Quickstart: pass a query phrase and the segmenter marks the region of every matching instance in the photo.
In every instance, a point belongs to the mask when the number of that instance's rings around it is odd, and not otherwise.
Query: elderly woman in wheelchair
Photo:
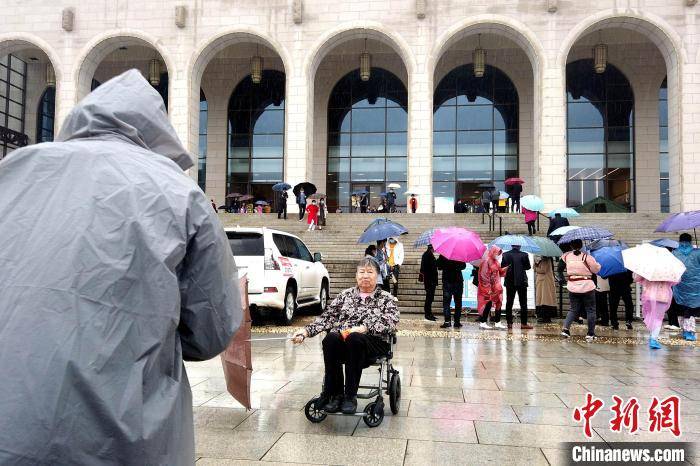
[[[329,414],[339,413],[363,415],[369,426],[373,421],[378,425],[383,417],[382,384],[386,383],[387,391],[390,395],[392,411],[398,411],[398,400],[400,396],[400,381],[397,371],[391,366],[392,346],[399,317],[399,312],[391,295],[376,286],[379,269],[377,262],[370,258],[364,258],[358,263],[356,274],[357,286],[343,291],[334,299],[325,312],[295,335],[293,341],[297,344],[324,331],[328,332],[322,342],[325,370],[322,394],[308,403],[306,411],[307,417],[314,422],[320,422]],[[379,365],[379,387],[359,387],[363,369],[374,364]],[[377,400],[366,408],[364,413],[357,413],[358,388],[371,388],[370,394],[359,396],[366,399],[377,395]],[[345,364],[345,380],[343,381],[342,364]]]

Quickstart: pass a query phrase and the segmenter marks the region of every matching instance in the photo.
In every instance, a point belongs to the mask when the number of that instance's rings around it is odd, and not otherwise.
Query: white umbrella
[[[549,236],[562,236],[569,232],[577,229],[581,227],[579,226],[564,226],[559,228],[558,228],[551,232]]]
[[[656,281],[678,283],[686,269],[685,265],[677,258],[666,249],[654,246],[647,243],[622,251],[624,266],[631,271],[650,281]]]
[[[388,190],[389,189],[397,189],[401,187],[401,185],[397,183],[391,183],[387,185]]]

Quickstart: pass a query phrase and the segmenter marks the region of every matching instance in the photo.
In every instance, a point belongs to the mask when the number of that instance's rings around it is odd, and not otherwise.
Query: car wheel
[[[328,284],[324,281],[321,286],[319,297],[319,303],[317,306],[317,312],[321,313],[325,312],[328,304],[329,297]]]
[[[280,323],[283,325],[291,325],[296,309],[296,298],[294,288],[291,286],[287,286],[285,293],[284,300],[284,306],[281,313],[280,318]]]

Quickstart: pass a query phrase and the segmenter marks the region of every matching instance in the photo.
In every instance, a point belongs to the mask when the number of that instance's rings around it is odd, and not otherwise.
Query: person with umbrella
[[[308,214],[307,220],[308,226],[308,231],[314,230],[318,224],[318,216],[319,208],[317,204],[315,199],[313,199],[311,204],[305,209]]]
[[[491,189],[489,188],[485,188],[482,192],[481,199],[482,205],[485,212],[485,213],[489,213],[491,205],[493,200],[492,197],[493,193]]]
[[[479,320],[481,329],[491,329],[487,322],[491,309],[495,309],[494,327],[501,329],[507,328],[500,322],[500,315],[502,303],[503,288],[501,282],[501,277],[506,276],[507,268],[500,265],[498,258],[503,252],[498,246],[492,245],[486,253],[485,258],[479,266],[478,279],[477,304],[477,310],[480,316]]]
[[[532,236],[532,235],[536,233],[536,223],[538,216],[538,212],[530,210],[522,206],[522,212],[524,215],[524,219],[528,229],[528,235]]]
[[[324,195],[321,195],[319,201],[319,211],[318,215],[319,227],[318,229],[320,230],[324,229],[322,227],[326,226],[327,213],[327,207],[325,197]]]
[[[695,318],[698,314],[700,306],[700,250],[693,248],[691,235],[686,232],[680,235],[678,248],[672,254],[681,261],[685,265],[686,269],[679,283],[673,287],[673,296],[680,326],[683,332],[683,339],[690,341],[696,341],[696,331]]]
[[[423,284],[425,291],[424,314],[425,321],[426,320],[434,322],[438,319],[432,314],[432,305],[434,300],[435,292],[438,282],[438,273],[437,262],[434,255],[434,250],[432,244],[428,244],[426,251],[422,254],[419,275],[419,279]]]
[[[361,213],[367,213],[368,208],[369,204],[369,194],[365,191],[360,194],[360,198],[359,202],[360,210]]]
[[[562,236],[552,236],[552,232],[556,230],[561,227],[570,226],[569,220],[561,215],[560,213],[555,213],[554,217],[550,219],[549,226],[547,232],[547,236],[555,242],[557,242]]]
[[[400,269],[403,264],[404,258],[404,248],[402,243],[398,241],[396,237],[390,237],[385,251],[390,272],[390,281],[393,286],[392,294],[398,299],[398,284]]]
[[[508,329],[512,329],[513,319],[512,311],[516,292],[519,299],[521,315],[521,329],[532,329],[533,327],[527,324],[527,292],[528,282],[526,271],[531,269],[528,253],[522,252],[520,244],[513,244],[511,249],[503,254],[501,267],[507,269],[504,282],[506,289],[506,317]],[[501,316],[497,314],[497,322]]]
[[[631,286],[633,282],[633,277],[631,271],[626,271],[610,275],[607,278],[610,290],[609,295],[609,313],[610,321],[613,330],[619,330],[618,310],[620,299],[622,299],[625,309],[625,313],[626,329],[631,330],[632,326],[634,306],[632,298],[632,291]]]
[[[382,290],[388,293],[390,292],[390,281],[389,276],[390,272],[388,264],[388,258],[386,254],[386,239],[381,239],[376,241],[376,252],[375,259],[378,263],[379,267],[381,282],[379,280],[378,282],[381,286]]]
[[[443,295],[443,308],[444,322],[440,328],[450,328],[452,324],[450,305],[451,300],[454,299],[455,306],[454,323],[454,328],[462,328],[461,320],[463,285],[463,277],[462,272],[466,267],[466,263],[461,261],[451,260],[440,254],[436,262],[437,268],[442,271]]]
[[[395,212],[395,204],[397,196],[395,191],[393,187],[392,186],[386,194],[386,208],[388,212]]]
[[[569,244],[572,250],[562,256],[568,275],[567,287],[571,306],[563,325],[562,334],[565,338],[570,338],[570,325],[577,316],[586,314],[587,318],[588,331],[586,337],[587,342],[595,341],[595,310],[595,292],[596,286],[592,279],[594,274],[598,273],[601,267],[593,256],[582,252],[583,243],[581,239],[575,239]]]
[[[304,215],[306,211],[307,201],[305,191],[303,187],[299,189],[299,192],[297,196],[297,201],[296,201],[299,207],[299,221],[303,221]]]
[[[514,213],[518,212],[518,214],[521,210],[520,202],[523,189],[522,184],[522,180],[518,179],[513,179],[516,181],[509,183],[511,184],[506,183],[506,186],[510,188],[510,191],[507,191],[510,196],[512,212]]]
[[[545,256],[534,256],[535,287],[535,298],[537,319],[538,323],[551,323],[551,316],[557,305],[556,290],[553,258]]]
[[[287,220],[287,206],[288,194],[285,190],[280,193],[279,199],[278,210],[277,208],[278,214],[278,219],[281,219],[283,214],[284,215],[284,219]]]

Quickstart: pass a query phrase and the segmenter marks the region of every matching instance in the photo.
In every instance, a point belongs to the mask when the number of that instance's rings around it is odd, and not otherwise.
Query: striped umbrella
[[[575,240],[590,241],[599,239],[610,238],[614,236],[610,231],[602,228],[585,226],[587,227],[581,227],[564,234],[558,242],[558,244],[564,244],[569,243]]]
[[[437,228],[433,228],[422,233],[419,236],[413,244],[414,248],[418,248],[421,246],[427,246],[431,241],[432,236]]]

